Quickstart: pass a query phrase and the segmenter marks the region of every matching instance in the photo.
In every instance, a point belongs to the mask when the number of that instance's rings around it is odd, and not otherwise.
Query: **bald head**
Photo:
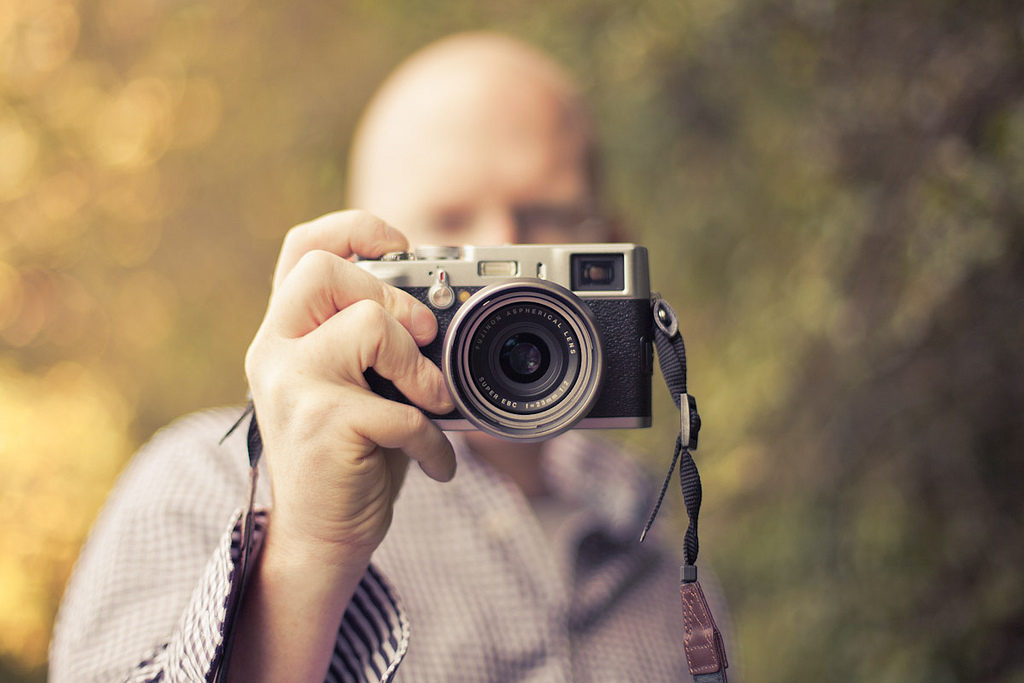
[[[523,235],[515,224],[517,209],[536,207],[584,213],[593,205],[593,184],[590,171],[592,133],[588,115],[570,78],[555,62],[531,46],[498,34],[476,33],[453,36],[433,44],[410,57],[386,81],[368,107],[356,133],[349,173],[349,205],[376,213],[409,235],[414,242],[495,243],[553,237],[546,235]]]

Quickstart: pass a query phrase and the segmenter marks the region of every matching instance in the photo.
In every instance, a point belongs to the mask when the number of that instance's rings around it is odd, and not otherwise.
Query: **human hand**
[[[246,369],[270,471],[274,502],[268,539],[280,550],[328,563],[365,564],[384,537],[391,520],[392,507],[411,457],[430,477],[443,482],[454,476],[455,460],[450,442],[419,408],[383,399],[370,391],[362,373],[369,367],[390,380],[415,404],[434,413],[448,413],[453,407],[439,369],[417,350],[436,336],[437,322],[430,310],[407,293],[385,284],[350,262],[351,256],[377,257],[387,252],[408,249],[407,239],[384,222],[364,212],[346,211],[327,215],[292,229],[285,239],[274,276],[274,286],[266,316],[246,355]]]

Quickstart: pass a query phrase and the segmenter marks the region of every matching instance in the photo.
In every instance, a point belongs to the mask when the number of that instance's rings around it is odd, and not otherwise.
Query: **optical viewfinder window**
[[[572,289],[578,291],[623,291],[625,286],[624,269],[624,254],[575,254],[571,256]]]

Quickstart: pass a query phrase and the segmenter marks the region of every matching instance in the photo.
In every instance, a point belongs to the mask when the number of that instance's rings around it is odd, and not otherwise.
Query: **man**
[[[649,502],[642,477],[605,447],[574,432],[546,444],[510,443],[473,431],[455,439],[457,448],[418,409],[444,413],[453,407],[439,370],[418,352],[438,331],[430,309],[365,273],[349,261],[424,244],[607,241],[615,237],[598,215],[590,122],[568,78],[549,59],[523,44],[495,35],[473,34],[448,38],[414,55],[386,82],[364,115],[352,157],[350,204],[363,210],[331,214],[292,229],[284,240],[267,314],[246,356],[246,368],[265,449],[256,560],[236,620],[230,624],[224,604],[237,577],[239,507],[247,498],[245,439],[240,433],[215,446],[238,413],[207,411],[160,432],[132,463],[101,516],[68,589],[55,632],[51,666],[53,680],[203,680],[218,666],[225,630],[235,632],[229,668],[232,681],[390,680],[431,681],[472,680],[679,680],[686,677],[675,558],[634,541]],[[420,408],[393,403],[370,392],[362,375],[370,367],[391,380]]]

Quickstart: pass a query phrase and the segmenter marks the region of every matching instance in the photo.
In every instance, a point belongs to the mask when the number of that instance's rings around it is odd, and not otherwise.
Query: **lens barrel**
[[[521,279],[480,289],[459,309],[445,335],[442,369],[457,408],[476,428],[506,439],[533,441],[549,438],[566,430],[588,414],[599,393],[603,371],[601,342],[593,317],[585,303],[568,290],[545,280]]]

